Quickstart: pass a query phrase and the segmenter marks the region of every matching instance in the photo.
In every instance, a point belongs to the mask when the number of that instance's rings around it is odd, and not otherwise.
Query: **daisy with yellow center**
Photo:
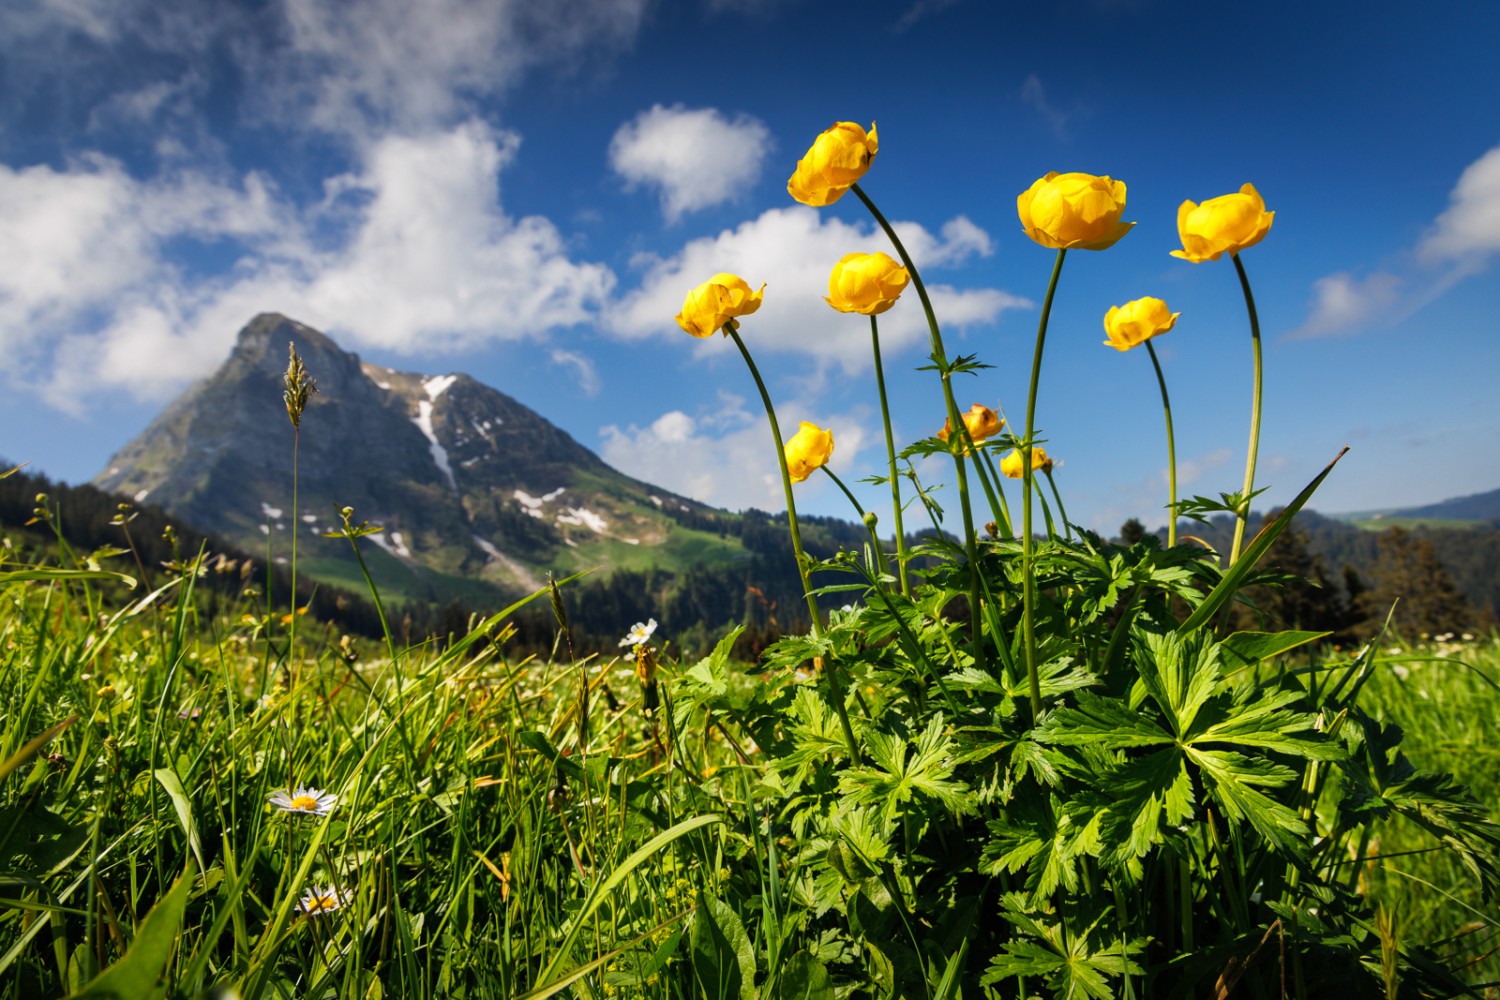
[[[331,812],[337,800],[337,796],[333,793],[305,786],[299,786],[291,791],[279,790],[269,796],[269,802],[284,812],[316,816],[324,816]]]
[[[297,904],[298,911],[304,914],[313,915],[332,912],[345,906],[352,897],[352,891],[348,889],[340,889],[330,886],[313,888],[302,897]]]

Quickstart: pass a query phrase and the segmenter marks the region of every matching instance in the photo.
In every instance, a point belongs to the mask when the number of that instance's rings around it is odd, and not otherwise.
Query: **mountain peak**
[[[319,331],[279,313],[261,313],[243,328],[220,369],[175,400],[94,479],[96,486],[156,502],[194,526],[251,547],[277,546],[297,531],[300,555],[313,564],[349,558],[347,542],[321,537],[337,525],[333,509],[353,505],[357,518],[386,529],[368,539],[409,570],[480,577],[510,589],[538,587],[544,570],[608,566],[629,551],[631,565],[652,564],[647,548],[664,544],[678,525],[705,517],[708,508],[620,474],[534,410],[463,373],[436,375],[399,371],[361,360]],[[288,343],[293,344],[317,385],[295,438],[300,509],[291,517],[294,433],[281,398]]]

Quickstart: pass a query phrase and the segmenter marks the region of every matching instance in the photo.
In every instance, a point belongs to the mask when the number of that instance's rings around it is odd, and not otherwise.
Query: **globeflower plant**
[[[1168,423],[1168,535],[1117,543],[1068,520],[1056,462],[1043,444],[1039,372],[1064,263],[1071,250],[1111,250],[1130,232],[1125,182],[1105,175],[1050,172],[1027,187],[1015,203],[1025,237],[1055,253],[1032,352],[1023,428],[981,403],[960,412],[951,387],[956,375],[991,378],[975,357],[950,358],[917,265],[867,191],[875,134],[843,122],[821,135],[794,171],[788,192],[801,203],[824,206],[853,191],[890,241],[892,253],[847,253],[833,265],[826,300],[837,312],[868,315],[888,453],[886,471],[865,482],[891,488],[895,538],[831,468],[832,434],[806,422],[777,456],[787,488],[821,468],[841,489],[869,536],[856,550],[795,554],[809,594],[851,603],[827,615],[810,599],[807,633],[773,643],[751,669],[755,694],[730,695],[728,681],[697,668],[672,691],[678,718],[737,725],[768,754],[764,796],[777,807],[745,817],[756,904],[738,909],[748,940],[767,942],[764,967],[738,966],[742,995],[1052,996],[1280,995],[1284,981],[1303,998],[1371,987],[1373,971],[1403,961],[1376,932],[1371,903],[1348,870],[1368,858],[1380,819],[1366,804],[1383,795],[1394,733],[1354,704],[1378,643],[1350,658],[1300,665],[1293,652],[1327,636],[1268,621],[1236,631],[1224,622],[1255,567],[1338,461],[1334,460],[1241,551],[1237,540],[1227,559],[1200,542],[1177,544],[1177,517],[1231,512],[1243,523],[1250,494],[1178,502],[1170,404],[1153,342],[1180,320],[1159,297],[1098,306],[1110,346],[1122,354],[1144,345],[1155,366]],[[939,433],[898,450],[890,422],[877,319],[910,286],[929,325],[929,370],[947,417]],[[1238,195],[1183,209],[1184,257],[1237,253],[1263,238],[1272,218],[1249,185]],[[1446,814],[1444,833],[1488,893],[1500,893],[1500,825],[1463,811]],[[939,503],[924,461],[952,459],[954,493]],[[1116,414],[1107,429],[1120,449],[1135,448],[1131,414]],[[900,526],[904,507],[927,513],[932,529],[911,541]],[[1021,523],[1012,522],[1004,482],[1021,483]],[[1433,976],[1436,965],[1401,964],[1400,978]],[[1432,823],[1436,814],[1413,801],[1406,811]]]

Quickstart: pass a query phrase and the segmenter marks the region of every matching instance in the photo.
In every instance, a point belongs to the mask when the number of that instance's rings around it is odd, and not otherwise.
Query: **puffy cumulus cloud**
[[[724,409],[695,418],[680,410],[665,412],[646,427],[609,425],[601,429],[601,456],[610,465],[634,477],[708,504],[735,511],[753,507],[770,511],[785,510],[784,493],[770,435],[763,415],[749,413],[737,397],[726,397]],[[777,407],[785,414],[805,413],[807,418],[831,429],[836,443],[832,465],[846,482],[852,481],[844,470],[857,469],[866,432],[857,418],[847,415],[814,415],[814,410],[791,404]],[[800,505],[803,494],[834,488],[818,476],[796,487]],[[795,418],[780,416],[787,434],[794,432]]]
[[[1403,282],[1398,276],[1378,271],[1361,280],[1348,273],[1337,273],[1315,280],[1308,318],[1301,325],[1286,335],[1289,340],[1305,339],[1347,332],[1357,332],[1356,327],[1387,318],[1392,307],[1398,300]]]
[[[1455,261],[1475,269],[1482,266],[1490,255],[1500,251],[1500,146],[1490,150],[1464,170],[1450,196],[1450,206],[1437,219],[1418,247],[1418,257],[1430,262]]]
[[[564,69],[580,65],[587,56],[613,53],[632,44],[649,5],[647,0],[429,0],[418,5],[406,0],[283,0],[287,46],[266,48],[260,55],[284,71],[266,76],[280,86],[285,109],[311,97],[307,121],[335,133],[373,123],[407,129],[448,122],[469,112],[470,99],[501,94],[535,68]]]
[[[692,240],[674,257],[641,261],[644,271],[639,287],[622,298],[604,317],[610,331],[626,339],[685,336],[673,321],[688,291],[717,272],[732,272],[756,286],[766,282],[764,301],[758,312],[743,321],[746,336],[758,350],[806,354],[855,374],[871,363],[866,319],[834,312],[824,301],[831,267],[847,252],[890,251],[883,234],[799,206],[772,210],[716,236]],[[928,290],[946,334],[968,326],[995,322],[1006,309],[1030,307],[1030,301],[995,288],[958,289],[928,282]],[[919,264],[932,259],[951,266],[988,249],[989,238],[967,219],[954,219],[937,236],[913,223],[895,224],[905,244]],[[926,321],[914,290],[909,289],[895,307],[880,316],[882,349],[890,354],[927,339]]]
[[[687,213],[726,202],[750,188],[757,181],[771,144],[770,131],[764,123],[745,114],[729,118],[716,109],[654,106],[620,127],[611,140],[609,151],[611,167],[630,184],[658,188],[663,212],[670,223]]]
[[[155,398],[219,362],[238,328],[259,311],[279,311],[334,333],[347,343],[400,351],[455,349],[494,340],[514,339],[591,320],[615,282],[608,267],[571,260],[564,237],[543,217],[509,217],[498,202],[499,173],[515,153],[515,139],[474,122],[447,131],[381,140],[371,146],[359,171],[329,180],[326,203],[299,213],[257,174],[233,183],[194,173],[137,182],[112,160],[88,160],[62,173],[43,167],[17,172],[0,168],[0,347],[29,361],[19,380],[42,386],[53,404],[72,407],[98,386],[121,386],[141,398]],[[232,255],[233,265],[216,273],[194,274],[186,267],[201,247]]]

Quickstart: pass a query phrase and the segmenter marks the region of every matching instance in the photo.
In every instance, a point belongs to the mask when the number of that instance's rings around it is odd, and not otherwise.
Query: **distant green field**
[[[1460,530],[1483,527],[1490,522],[1479,520],[1462,520],[1433,518],[1368,516],[1352,517],[1339,519],[1345,523],[1362,530],[1377,532],[1384,531],[1394,527],[1409,529],[1419,528]]]

